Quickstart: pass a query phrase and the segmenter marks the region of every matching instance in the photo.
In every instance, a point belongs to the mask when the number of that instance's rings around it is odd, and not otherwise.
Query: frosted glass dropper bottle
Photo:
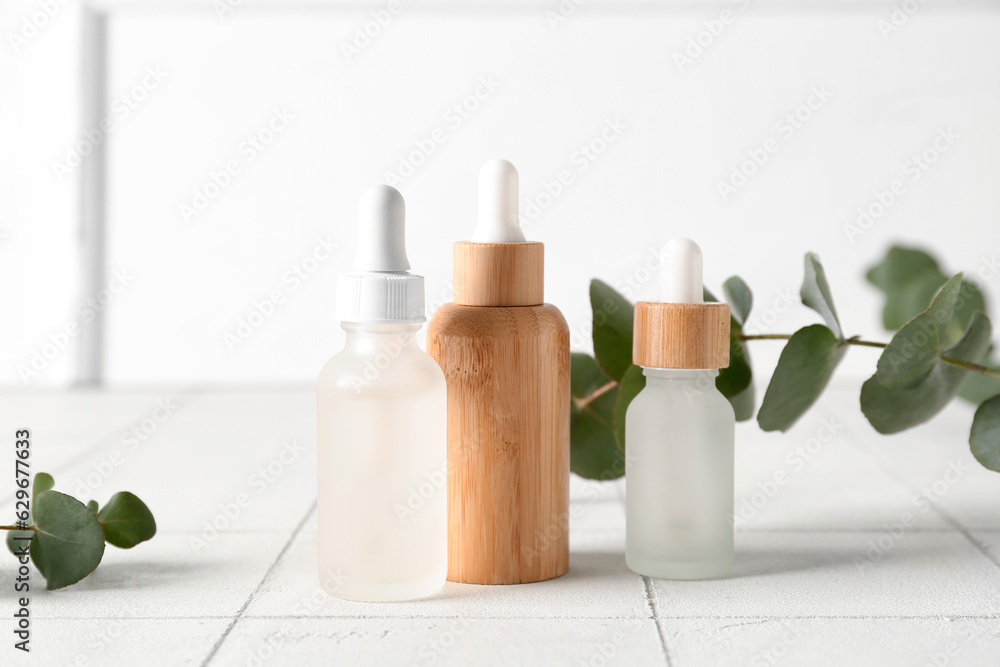
[[[639,302],[635,307],[633,362],[642,367],[647,384],[628,407],[626,415],[626,561],[630,569],[645,576],[668,579],[703,579],[725,576],[733,564],[733,508],[735,415],[729,402],[716,388],[717,369],[729,366],[730,311],[727,304],[703,303],[702,250],[690,239],[676,239],[668,243],[662,277],[660,302]]]
[[[375,186],[366,191],[360,200],[357,251],[352,273],[339,277],[336,312],[346,333],[345,348],[323,367],[317,385],[319,574],[324,589],[334,597],[362,601],[406,600],[432,595],[444,585],[447,571],[446,382],[439,365],[416,345],[416,334],[425,318],[423,277],[410,273],[404,245],[404,202],[399,192],[388,186]]]

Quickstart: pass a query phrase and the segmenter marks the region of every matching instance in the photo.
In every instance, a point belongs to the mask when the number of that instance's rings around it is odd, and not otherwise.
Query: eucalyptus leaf
[[[574,353],[571,358],[571,471],[587,479],[610,479],[624,475],[624,459],[617,445],[614,427],[614,416],[617,400],[618,387],[606,388],[610,380],[599,367],[595,359],[586,354]]]
[[[973,282],[963,281],[958,296],[953,320],[943,333],[943,339],[946,345],[952,345],[962,337],[975,312],[983,312],[988,314],[984,297],[981,291]]]
[[[571,396],[575,398],[583,398],[612,381],[601,369],[593,357],[583,353],[571,353],[570,359],[571,379]]]
[[[156,534],[156,526],[154,518],[151,512],[142,500],[130,492],[118,492],[112,496],[108,503],[103,507],[97,515],[101,528],[108,543],[120,548],[131,548],[144,541],[151,539]]]
[[[596,398],[585,407],[576,411],[571,417],[571,470],[576,474],[588,479],[604,480],[617,478],[624,474],[624,455],[617,445],[614,429],[614,413],[619,389],[615,387]]]
[[[838,339],[843,339],[844,337],[825,272],[818,256],[811,252],[805,255],[805,272],[800,294],[803,304],[820,314],[830,329]]]
[[[969,371],[954,365],[941,362],[939,358],[929,373],[915,386],[907,388],[895,388],[884,385],[878,372],[863,384],[860,398],[862,411],[875,429],[882,434],[895,433],[930,420],[954,398],[968,377]],[[971,362],[980,359],[990,345],[991,327],[989,320],[984,313],[978,312],[974,316],[963,338],[943,354],[961,361]]]
[[[76,583],[92,572],[101,561],[105,547],[105,539],[96,515],[81,502],[69,496],[53,490],[48,490],[38,494],[34,506],[34,522],[37,531],[31,544],[30,556],[34,564],[45,578],[49,590],[61,588]]]
[[[745,343],[738,337],[742,330],[735,321],[731,321],[730,352],[730,359],[729,366],[719,370],[719,374],[716,379],[716,386],[725,397],[730,400],[734,397],[741,394],[752,385],[752,368],[750,362],[749,351]]]
[[[895,246],[890,249],[882,262],[868,271],[867,279],[884,292],[886,299],[883,311],[883,323],[887,330],[898,330],[926,309],[939,289],[948,279],[934,258],[922,250]],[[942,340],[946,346],[951,346],[961,338],[968,327],[974,313],[978,311],[987,312],[985,300],[979,288],[969,281],[963,281],[957,302],[953,322],[942,330]]]
[[[948,280],[935,259],[922,250],[897,246],[892,246],[881,263],[871,268],[866,275],[869,282],[878,287],[885,293],[886,301],[883,310],[883,325],[888,330],[897,330],[927,308],[936,292]]]
[[[970,448],[977,461],[986,468],[996,472],[1000,472],[1000,396],[996,396],[980,405],[975,414],[970,434]]]
[[[86,505],[89,509],[96,514],[99,510],[99,505],[96,500],[89,500]]]
[[[733,317],[742,325],[746,322],[752,309],[753,299],[751,290],[743,280],[737,276],[732,276],[723,283],[723,292],[727,302],[731,307]]]
[[[595,356],[602,370],[612,379],[619,383],[632,361],[633,329],[633,306],[624,296],[602,281],[595,279],[590,284],[590,297],[593,314],[593,339]]]
[[[756,401],[755,388],[752,382],[746,389],[733,396],[727,397],[734,410],[735,416],[737,421],[747,421],[753,417]]]
[[[719,369],[719,375],[715,379],[715,387],[732,403],[733,397],[743,394],[753,381],[753,371],[750,365],[750,354],[745,344],[740,337],[743,332],[743,327],[732,313],[733,309],[730,305],[729,330],[729,367]],[[717,303],[718,299],[709,290],[703,289],[704,297],[706,302]],[[747,396],[743,396],[742,401],[746,404]],[[734,403],[733,410],[740,414]],[[753,394],[751,391],[750,397],[752,405]],[[749,300],[752,304],[752,295]],[[742,409],[745,413],[745,404]]]
[[[879,358],[877,366],[878,380],[887,387],[901,389],[913,387],[920,383],[936,365],[943,348],[944,331],[952,321],[962,284],[961,273],[946,282],[927,309],[904,326],[895,334]]]
[[[31,500],[31,508],[34,508],[37,496],[42,492],[50,490],[54,487],[54,479],[50,474],[43,472],[35,473],[32,483]],[[7,532],[6,541],[7,546],[11,553],[17,555],[17,551],[24,542],[21,538],[31,536],[34,531],[24,530],[13,530]],[[27,522],[30,526],[33,520]],[[28,514],[33,514],[30,510]]]
[[[33,479],[32,492],[32,505],[34,505],[38,495],[54,488],[54,479],[50,474],[43,472],[38,472]]]
[[[980,405],[988,399],[1000,394],[1000,380],[993,377],[978,373],[971,373],[967,381],[959,392],[959,397],[976,405]],[[978,363],[994,370],[1000,371],[1000,364],[992,358],[992,348]]]
[[[845,343],[825,325],[815,324],[799,330],[793,334],[781,353],[777,366],[766,391],[756,419],[764,431],[787,430],[811,407],[825,388],[846,351]]]
[[[15,555],[19,555],[19,548],[27,543],[18,538],[30,537],[33,533],[33,531],[27,530],[8,530],[6,537],[6,544],[9,551]]]
[[[618,448],[625,453],[625,432],[626,414],[628,406],[635,397],[646,385],[646,378],[641,367],[632,364],[625,373],[619,386],[614,415],[615,435]]]

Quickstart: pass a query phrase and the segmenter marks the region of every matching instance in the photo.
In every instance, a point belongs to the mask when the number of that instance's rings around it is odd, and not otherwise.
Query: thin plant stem
[[[572,399],[579,409],[584,409],[592,402],[602,395],[615,388],[619,384],[612,380],[598,388],[586,396]]]
[[[1000,380],[1000,369],[991,368],[986,366],[941,355],[940,360],[945,363]],[[772,334],[744,335],[740,334],[739,339],[743,341],[756,340],[787,340],[791,338],[791,334]],[[863,340],[856,336],[842,341],[845,344],[883,349],[887,347],[887,343]],[[602,392],[603,387],[597,391]]]
[[[969,362],[941,355],[940,358],[942,362],[985,375],[996,379],[1000,379],[1000,370]]]

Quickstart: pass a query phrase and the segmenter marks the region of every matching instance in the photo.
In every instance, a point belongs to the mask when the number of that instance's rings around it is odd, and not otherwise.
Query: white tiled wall
[[[949,270],[975,272],[1000,251],[1000,127],[995,119],[1000,100],[1000,8],[991,3],[929,3],[888,34],[892,3],[586,3],[553,25],[558,2],[463,6],[407,4],[349,63],[342,49],[384,4],[309,3],[277,12],[246,2],[221,19],[205,7],[115,11],[110,27],[108,96],[143,95],[117,122],[109,141],[107,276],[125,270],[128,283],[107,307],[106,376],[110,382],[268,380],[309,381],[339,344],[341,332],[332,318],[335,275],[350,266],[356,198],[365,187],[400,169],[400,160],[421,163],[397,185],[407,199],[409,254],[415,270],[427,276],[428,302],[449,299],[451,241],[467,238],[474,218],[476,172],[483,159],[503,155],[520,166],[523,220],[529,237],[547,243],[547,299],[564,309],[579,349],[589,346],[587,282],[596,276],[612,283],[638,282],[632,297],[656,297],[644,265],[658,245],[674,235],[694,236],[706,251],[706,284],[716,291],[727,276],[738,272],[756,292],[758,314],[773,307],[771,332],[787,332],[814,320],[800,305],[785,313],[784,294],[797,298],[804,251],[817,250],[824,260],[847,331],[881,339],[878,296],[861,276],[893,240],[932,248]],[[1,334],[0,382],[21,386],[17,368],[76,316],[79,293],[72,176],[59,183],[52,168],[81,133],[72,123],[76,7],[70,6],[18,54],[4,53],[0,72],[14,82],[0,103],[11,148],[0,165],[8,193],[0,204],[0,310],[15,323]],[[850,240],[844,229],[896,179],[903,191],[869,229]],[[745,184],[723,199],[717,186],[753,152],[773,151]],[[72,344],[27,385],[62,384],[72,379]],[[854,349],[845,363],[845,374],[871,373],[875,352]],[[182,204],[195,205],[195,191],[214,191],[213,175],[225,184],[203,210],[185,220]],[[15,29],[34,3],[22,3],[2,14],[2,29]],[[914,169],[911,157],[935,146],[946,150],[925,170]],[[765,367],[776,359],[777,344],[754,347],[755,361]],[[240,344],[232,344],[242,320],[262,321]],[[987,284],[994,313],[1000,313],[1000,278]],[[699,38],[706,47],[686,64],[677,57]],[[256,149],[246,139],[268,129],[274,139]],[[281,299],[269,317],[250,316],[274,297]],[[163,73],[139,91],[150,67]],[[593,142],[600,154],[586,157],[580,146]],[[781,120],[798,109],[802,122]]]

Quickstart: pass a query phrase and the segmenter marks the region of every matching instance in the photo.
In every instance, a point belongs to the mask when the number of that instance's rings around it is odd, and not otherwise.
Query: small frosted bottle
[[[440,366],[417,346],[416,335],[425,319],[423,278],[410,273],[404,245],[404,204],[400,193],[388,186],[375,186],[365,192],[360,202],[358,244],[353,271],[338,280],[337,314],[347,335],[344,349],[323,367],[317,385],[319,576],[324,589],[335,597],[363,602],[413,599],[432,595],[443,586],[447,574],[446,385]]]
[[[639,302],[635,307],[633,362],[643,368],[647,386],[631,401],[626,414],[627,566],[638,574],[662,579],[703,579],[725,576],[733,564],[734,412],[729,402],[716,388],[717,369],[729,366],[730,311],[727,304],[703,303],[701,249],[690,239],[677,239],[669,243],[663,270],[661,302]]]

